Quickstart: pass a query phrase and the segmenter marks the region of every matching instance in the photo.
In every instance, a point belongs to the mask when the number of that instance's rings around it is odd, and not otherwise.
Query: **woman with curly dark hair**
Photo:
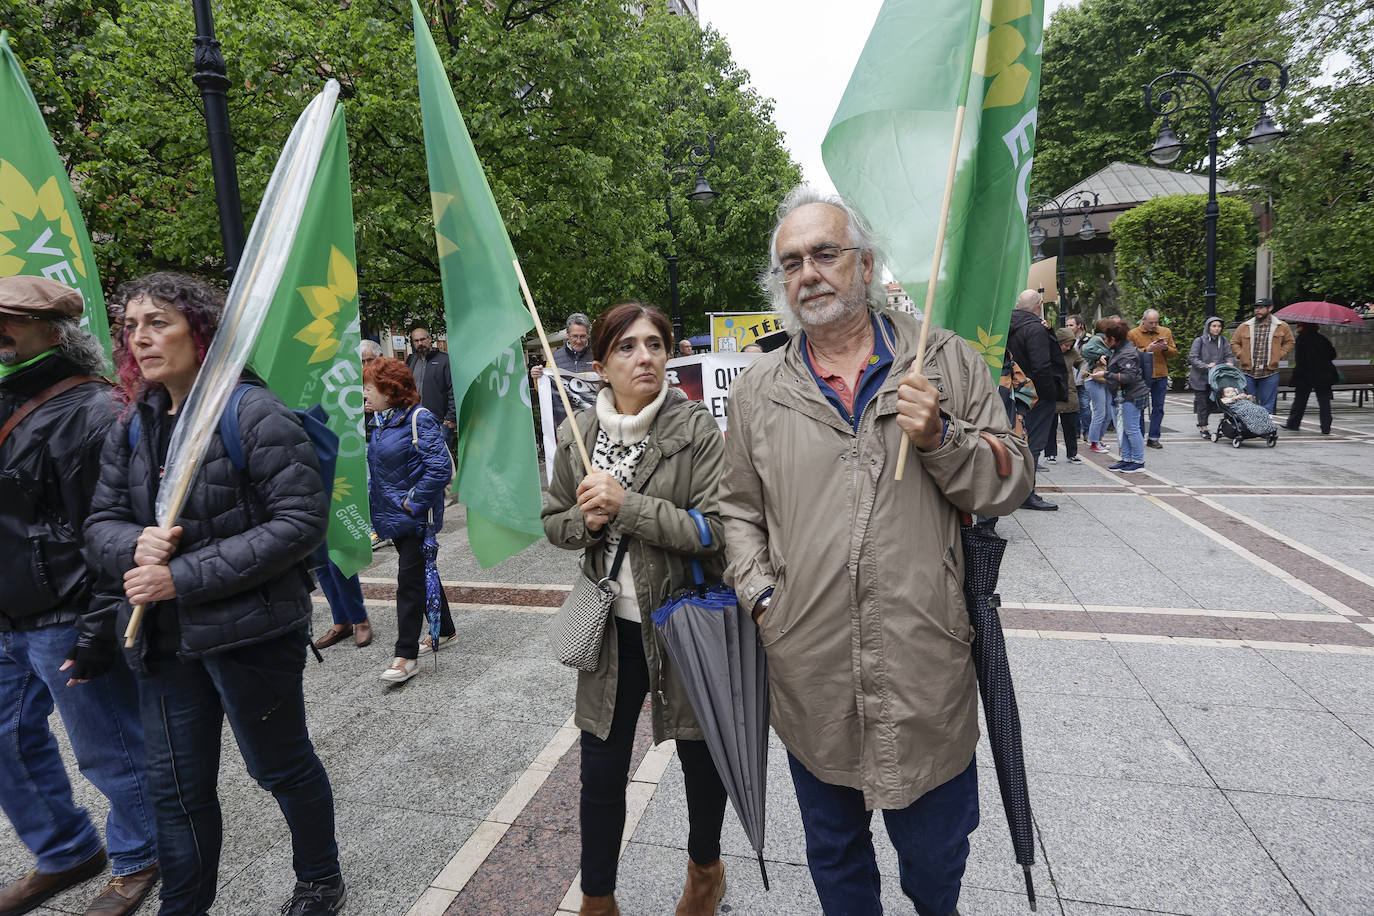
[[[101,474],[84,532],[90,559],[122,582],[127,601],[104,619],[83,618],[83,630],[109,640],[125,630],[132,604],[146,605],[145,623],[127,657],[137,673],[147,756],[148,791],[153,803],[162,871],[161,914],[202,916],[215,899],[223,828],[217,786],[223,720],[227,716],[250,775],[274,796],[290,828],[296,883],[283,914],[337,914],[345,899],[334,829],[334,804],[329,780],[307,733],[302,685],[312,588],[305,562],[324,537],[328,511],[315,450],[296,416],[270,390],[254,385],[244,393],[238,407],[243,467],[235,466],[216,428],[176,526],[161,528],[154,509],[171,438],[220,320],[223,298],[217,289],[198,279],[164,271],[124,284],[112,311],[118,318],[117,374],[129,406],[104,443]]]
[[[397,594],[398,631],[393,660],[380,678],[390,683],[403,683],[418,673],[418,657],[452,643],[455,631],[444,589],[439,590],[441,625],[439,641],[432,642],[428,633],[420,640],[426,601],[424,539],[442,528],[445,492],[451,479],[453,468],[439,420],[422,406],[411,371],[399,359],[381,358],[368,363],[363,372],[364,405],[375,414],[375,429],[368,448],[370,510],[375,533],[392,541],[398,553]]]

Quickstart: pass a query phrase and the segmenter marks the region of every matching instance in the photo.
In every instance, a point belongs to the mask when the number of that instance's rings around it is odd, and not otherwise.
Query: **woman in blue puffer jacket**
[[[438,644],[431,644],[428,634],[421,643],[420,635],[425,617],[426,590],[423,545],[427,531],[442,529],[445,494],[454,470],[438,420],[422,407],[411,371],[399,360],[386,358],[370,361],[363,374],[365,407],[375,412],[375,428],[368,450],[370,508],[373,528],[379,536],[391,539],[398,553],[397,593],[398,634],[392,662],[380,678],[393,684],[407,681],[419,671],[418,655],[443,647],[453,640],[455,631],[445,594],[440,589],[441,627]]]

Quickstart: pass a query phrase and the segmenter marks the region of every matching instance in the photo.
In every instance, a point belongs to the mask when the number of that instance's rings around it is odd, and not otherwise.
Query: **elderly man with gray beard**
[[[786,346],[758,357],[733,383],[720,501],[728,564],[726,578],[753,613],[768,657],[772,724],[785,745],[806,834],[808,865],[826,913],[880,914],[879,877],[869,832],[872,810],[881,809],[898,858],[902,888],[922,916],[948,916],[957,906],[970,835],[978,822],[976,774],[977,686],[970,650],[972,635],[962,593],[961,513],[1005,516],[1030,493],[1034,465],[1025,444],[1014,439],[985,362],[963,339],[933,327],[922,365],[913,363],[921,324],[909,315],[884,309],[880,255],[864,219],[844,201],[801,185],[781,204],[763,285],[795,334]],[[903,481],[892,478],[899,452],[913,448]]]

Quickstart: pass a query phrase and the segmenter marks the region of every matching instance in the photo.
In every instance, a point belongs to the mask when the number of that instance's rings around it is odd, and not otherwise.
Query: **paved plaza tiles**
[[[1146,914],[1374,914],[1374,635],[1374,408],[1359,409],[1338,394],[1334,434],[1284,433],[1277,447],[1215,445],[1196,438],[1186,395],[1170,398],[1162,450],[1147,450],[1147,473],[1124,476],[1106,469],[1116,455],[1085,455],[1082,465],[1061,461],[1042,476],[1040,493],[1061,505],[1058,512],[1017,512],[998,527],[1011,540],[1002,575],[1003,617],[1021,708],[1038,844],[1034,875],[1042,913],[1085,916]],[[553,914],[578,908],[577,733],[571,724],[574,676],[550,660],[544,631],[573,574],[574,558],[542,543],[490,571],[476,568],[456,513],[442,539],[440,559],[460,637],[406,685],[388,688],[377,677],[392,654],[395,554],[383,550],[365,576],[377,640],[364,651],[342,642],[307,668],[306,690],[312,734],[334,784],[342,860],[354,915]],[[643,730],[635,751],[618,897],[625,914],[671,914],[685,874],[686,825],[682,778],[670,744],[653,748]],[[247,777],[228,731],[221,781],[226,835],[215,914],[274,914],[291,887],[289,839],[276,805]],[[764,893],[747,841],[730,811],[723,836],[728,882],[722,914],[818,914],[783,750],[775,738],[770,753],[767,858],[772,890]],[[961,911],[968,916],[1028,913],[985,743],[979,750],[982,827],[974,834]],[[874,829],[888,912],[910,913],[879,818]],[[18,878],[31,863],[8,824],[0,821],[0,882]],[[79,913],[101,884],[96,880],[59,896],[39,913]],[[103,819],[104,799],[71,768],[75,793],[95,817]],[[316,601],[315,628],[328,626],[328,608]]]

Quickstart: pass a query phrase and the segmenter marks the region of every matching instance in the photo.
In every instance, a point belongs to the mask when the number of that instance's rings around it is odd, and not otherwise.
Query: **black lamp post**
[[[1056,267],[1056,279],[1059,297],[1056,321],[1057,326],[1064,327],[1064,309],[1063,305],[1065,285],[1064,244],[1066,219],[1082,213],[1082,223],[1075,235],[1087,242],[1095,237],[1096,230],[1087,214],[1099,205],[1099,196],[1093,191],[1076,191],[1065,196],[1062,201],[1046,195],[1033,196],[1030,200],[1031,209],[1028,214],[1031,224],[1028,234],[1033,250],[1034,261],[1044,258],[1041,248],[1049,233],[1039,224],[1042,218],[1056,221],[1058,233],[1058,252]]]
[[[226,93],[229,84],[225,62],[215,35],[210,0],[192,0],[196,31],[194,41],[195,73],[192,80],[200,89],[203,102],[222,239],[226,260],[226,275],[231,278],[241,258],[245,242],[245,230],[228,113]]]
[[[1208,111],[1208,201],[1206,207],[1206,293],[1207,315],[1216,315],[1216,235],[1219,212],[1216,187],[1218,132],[1231,109],[1244,104],[1258,104],[1259,113],[1252,130],[1240,143],[1258,148],[1267,147],[1285,135],[1268,114],[1266,106],[1284,92],[1288,82],[1287,66],[1270,59],[1252,59],[1232,69],[1214,87],[1207,79],[1193,72],[1177,70],[1161,75],[1143,87],[1145,106],[1154,114],[1164,116],[1163,124],[1149,156],[1157,165],[1166,166],[1176,162],[1185,147],[1170,125],[1181,112],[1197,109]],[[1202,98],[1186,104],[1185,89],[1201,90]],[[1222,94],[1234,87],[1240,87],[1234,97],[1225,101]]]
[[[671,315],[675,339],[679,341],[685,337],[679,297],[679,285],[676,225],[671,204],[673,179],[680,173],[689,173],[693,167],[696,171],[693,190],[687,194],[688,199],[702,206],[708,205],[719,196],[718,192],[711,188],[704,175],[704,169],[713,159],[716,147],[716,137],[708,133],[706,146],[688,143],[674,149],[670,148],[665,157],[664,167],[669,176],[669,190],[664,199],[668,228],[672,245],[670,253],[666,257],[669,269]]]

